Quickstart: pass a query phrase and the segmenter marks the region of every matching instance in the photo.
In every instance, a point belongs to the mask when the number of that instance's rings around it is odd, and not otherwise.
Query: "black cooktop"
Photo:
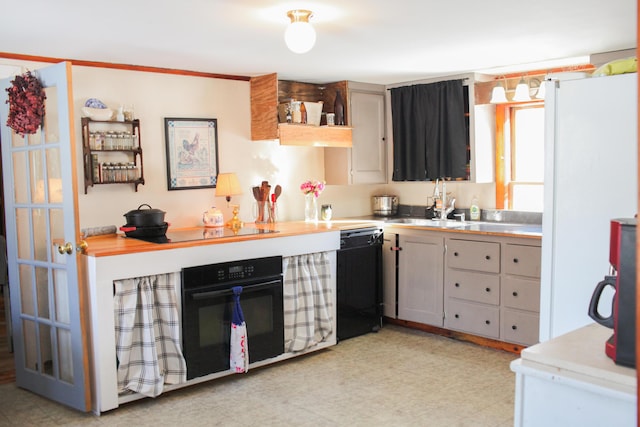
[[[277,230],[265,229],[260,229],[248,227],[244,227],[234,232],[233,230],[225,227],[217,227],[213,228],[208,228],[168,231],[164,236],[148,237],[132,237],[138,239],[153,243],[172,243],[205,240],[227,237],[255,235],[277,233]]]

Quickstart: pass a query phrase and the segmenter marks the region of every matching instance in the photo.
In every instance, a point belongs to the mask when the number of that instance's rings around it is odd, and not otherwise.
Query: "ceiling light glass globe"
[[[308,52],[314,46],[316,39],[316,33],[313,27],[308,22],[292,22],[287,28],[284,35],[285,41],[288,47],[292,52],[300,54]]]

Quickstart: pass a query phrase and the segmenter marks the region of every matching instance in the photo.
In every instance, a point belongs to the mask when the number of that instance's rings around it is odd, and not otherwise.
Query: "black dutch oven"
[[[142,204],[136,210],[132,210],[124,214],[127,221],[127,226],[138,227],[158,227],[163,225],[164,223],[165,212],[159,209],[152,208],[147,204]],[[140,209],[145,206],[149,209]]]

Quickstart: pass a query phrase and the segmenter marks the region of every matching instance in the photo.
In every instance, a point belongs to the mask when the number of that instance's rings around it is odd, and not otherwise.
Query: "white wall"
[[[285,221],[303,220],[304,202],[298,185],[306,179],[323,179],[324,160],[322,148],[281,146],[275,141],[250,141],[250,105],[249,82],[80,66],[74,66],[72,70],[79,199],[80,228],[107,225],[125,225],[123,214],[145,203],[168,212],[165,219],[174,227],[198,226],[202,224],[202,213],[213,205],[222,208],[226,218],[231,212],[223,198],[216,198],[214,188],[167,191],[164,117],[213,118],[218,119],[218,138],[219,172],[236,172],[245,193],[232,199],[232,203],[240,203],[240,218],[246,222],[253,222],[252,210],[253,200],[251,187],[266,179],[274,186],[279,183],[284,190],[279,200],[279,219]],[[82,107],[88,98],[98,98],[114,109],[123,104],[132,104],[141,125],[141,141],[144,159],[145,185],[140,185],[137,193],[130,184],[92,186],[84,195],[80,117]],[[402,204],[427,205],[426,197],[433,192],[433,183],[392,183],[389,176],[389,184],[342,186],[328,186],[319,199],[319,204],[332,204],[334,217],[371,215],[371,196],[377,194],[397,194]],[[468,183],[448,184],[448,188],[458,200],[458,207],[469,207],[473,195],[478,195],[486,208],[494,206],[493,185],[479,185]],[[10,70],[17,66],[24,70],[41,68],[49,64],[0,59],[0,66]],[[391,147],[388,161],[392,164]]]

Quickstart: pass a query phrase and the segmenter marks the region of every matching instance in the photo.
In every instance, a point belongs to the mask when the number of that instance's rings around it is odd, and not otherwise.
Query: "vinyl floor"
[[[393,325],[387,325],[378,332],[346,340],[331,348],[269,366],[250,370],[247,374],[240,374],[166,393],[154,399],[146,399],[128,403],[99,416],[77,412],[18,388],[12,382],[0,385],[0,426],[288,426],[312,427],[346,426],[513,426],[513,418],[515,377],[508,365],[517,355]]]

